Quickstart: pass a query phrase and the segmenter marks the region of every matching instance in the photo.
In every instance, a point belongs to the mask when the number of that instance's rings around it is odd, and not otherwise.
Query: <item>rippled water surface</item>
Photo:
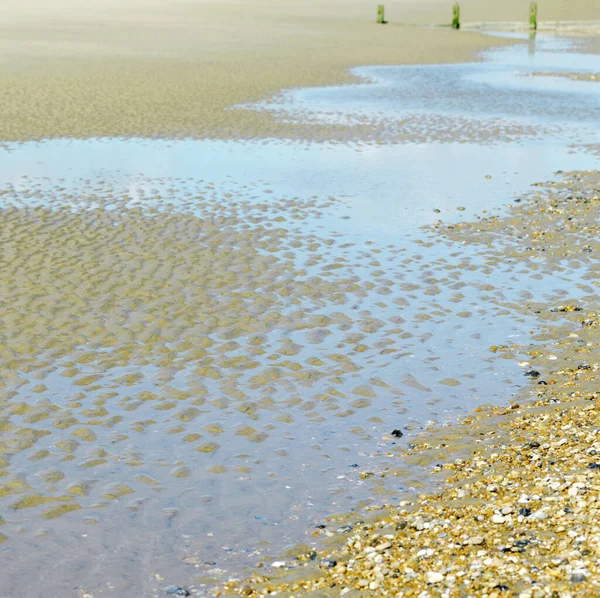
[[[521,272],[511,264],[485,264],[472,246],[431,242],[418,227],[495,212],[556,170],[594,168],[596,159],[570,146],[598,140],[600,84],[524,76],[542,70],[598,70],[597,56],[564,59],[559,43],[539,37],[535,44],[489,53],[485,62],[474,65],[360,69],[374,84],[288,92],[273,106],[279,118],[350,122],[366,119],[381,131],[378,142],[327,145],[266,140],[242,143],[217,141],[64,140],[8,145],[0,154],[1,323],[0,552],[0,595],[71,596],[84,589],[98,595],[160,595],[169,583],[190,586],[201,594],[206,584],[276,554],[291,542],[311,542],[314,526],[331,513],[348,511],[369,500],[390,499],[423,487],[423,473],[396,455],[427,423],[448,421],[483,403],[505,402],[525,383],[512,354],[490,355],[488,346],[529,337],[528,315],[516,319],[506,307],[530,305],[539,297],[576,297],[575,273]],[[30,571],[44,571],[44,584]]]

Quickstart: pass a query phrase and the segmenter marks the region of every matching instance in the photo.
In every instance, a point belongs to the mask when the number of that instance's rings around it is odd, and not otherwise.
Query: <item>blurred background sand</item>
[[[133,136],[249,137],[278,134],[269,116],[242,110],[223,110],[237,103],[255,101],[287,87],[349,82],[348,67],[360,65],[455,62],[473,59],[479,49],[508,42],[471,32],[411,27],[450,21],[451,0],[386,1],[387,26],[375,24],[376,0],[198,0],[182,2],[163,0],[7,0],[0,5],[0,141],[48,137]],[[527,20],[527,0],[466,0],[461,3],[463,21]],[[542,0],[539,11],[540,20],[600,19],[600,0]]]

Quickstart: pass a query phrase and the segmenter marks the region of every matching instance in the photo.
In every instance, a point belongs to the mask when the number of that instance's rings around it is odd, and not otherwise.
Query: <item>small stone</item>
[[[425,579],[428,584],[436,584],[444,580],[444,575],[438,572],[434,571],[430,571],[425,574]]]
[[[480,536],[474,536],[468,540],[468,544],[471,545],[480,545],[484,543],[484,538]]]
[[[176,596],[182,596],[186,597],[191,595],[189,591],[186,588],[178,586],[170,586],[166,588],[165,589],[167,595]]]
[[[336,566],[337,565],[337,561],[333,559],[330,559],[326,558],[321,561],[322,566],[326,568],[332,568]]]
[[[337,529],[337,533],[347,533],[351,531],[352,531],[353,527],[349,525],[345,525],[343,526],[342,526]]]
[[[505,522],[505,518],[501,515],[497,514],[494,514],[491,518],[491,522],[495,524],[502,524]]]
[[[572,574],[570,579],[571,583],[580,583],[585,581],[586,580],[586,576],[584,572],[582,571],[576,571]]]
[[[272,567],[277,568],[282,568],[286,566],[286,562],[284,561],[275,561],[272,563]]]
[[[521,508],[520,508],[518,514],[524,517],[528,517],[530,516],[532,512],[530,508],[525,507]]]
[[[394,429],[391,433],[392,436],[397,438],[401,438],[404,435],[402,431],[398,429]]]
[[[530,517],[533,520],[543,520],[548,518],[548,514],[546,512],[542,510],[538,510],[531,514]]]
[[[513,546],[517,547],[518,548],[522,548],[528,545],[529,545],[530,542],[527,540],[515,540],[517,541],[513,542]]]
[[[413,527],[418,531],[422,531],[424,528],[425,530],[425,524],[423,520],[422,519],[418,519],[414,522]]]
[[[537,378],[540,376],[540,372],[539,372],[535,370],[527,370],[524,375],[525,375],[526,377]]]
[[[388,541],[378,545],[375,549],[377,552],[381,552],[386,550],[390,548],[392,545],[392,543]]]
[[[253,593],[253,589],[248,585],[244,585],[241,589],[241,594],[245,596],[248,596],[252,594]]]

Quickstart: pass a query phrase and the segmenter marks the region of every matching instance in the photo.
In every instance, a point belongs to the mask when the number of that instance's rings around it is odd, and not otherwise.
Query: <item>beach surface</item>
[[[273,122],[269,115],[225,108],[265,98],[285,88],[354,81],[346,69],[356,66],[470,61],[479,50],[506,42],[471,33],[417,28],[411,25],[443,24],[450,21],[451,6],[443,2],[386,2],[388,25],[375,24],[375,5],[356,0],[345,2],[330,0],[322,2],[226,1],[167,2],[163,0],[90,1],[8,1],[0,7],[0,138],[6,141],[51,137],[156,136],[239,138],[294,135],[295,131]],[[463,20],[527,20],[526,9],[516,0],[505,3],[471,1],[463,3]],[[598,0],[568,2],[553,0],[544,4],[540,20],[596,18]]]
[[[451,5],[440,2],[386,2],[387,25],[375,24],[375,6],[354,0],[209,2],[12,0],[0,7],[0,392],[0,597],[64,597],[206,595],[219,591],[245,595],[383,595],[435,595],[544,596],[594,595],[600,567],[596,515],[596,359],[598,320],[596,285],[599,117],[598,44],[590,25],[571,37],[524,30],[480,33],[481,21],[526,22],[528,3],[461,2],[463,19],[476,24],[458,32],[429,25],[449,22]],[[541,21],[595,19],[599,2],[543,2]]]
[[[429,238],[476,246],[488,265],[503,266],[513,263],[520,276],[548,277],[551,271],[573,272],[574,284],[551,294],[536,293],[509,307],[515,317],[531,313],[536,324],[529,342],[490,346],[489,352],[500,357],[524,352],[529,360],[520,362],[524,376],[535,382],[506,407],[480,407],[457,425],[428,430],[405,451],[403,461],[425,464],[441,481],[440,489],[409,500],[374,507],[345,521],[330,548],[289,554],[276,571],[257,572],[243,582],[229,585],[224,595],[266,596],[271,592],[285,596],[315,595],[330,596],[513,596],[538,598],[599,595],[600,553],[598,458],[598,337],[597,266],[596,259],[600,181],[598,171],[558,173],[556,182],[541,183],[502,216],[484,217],[476,222],[435,226]],[[334,516],[317,533],[324,534],[340,525]]]

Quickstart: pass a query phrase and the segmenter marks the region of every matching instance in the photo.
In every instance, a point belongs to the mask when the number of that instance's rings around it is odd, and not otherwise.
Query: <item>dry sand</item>
[[[170,2],[166,0],[87,1],[63,0],[10,0],[0,5],[0,140],[18,140],[47,137],[81,137],[106,135],[247,137],[283,134],[269,116],[241,110],[223,110],[237,103],[260,99],[285,87],[317,85],[351,80],[346,69],[353,65],[450,62],[470,60],[478,50],[505,42],[472,32],[420,29],[406,25],[448,22],[451,3],[438,1],[386,2],[388,26],[374,24],[375,2],[333,0],[300,2],[267,0]],[[472,0],[462,3],[464,20],[526,19],[525,1],[496,3]],[[597,17],[600,0],[554,1],[544,3],[540,19],[581,19]]]

